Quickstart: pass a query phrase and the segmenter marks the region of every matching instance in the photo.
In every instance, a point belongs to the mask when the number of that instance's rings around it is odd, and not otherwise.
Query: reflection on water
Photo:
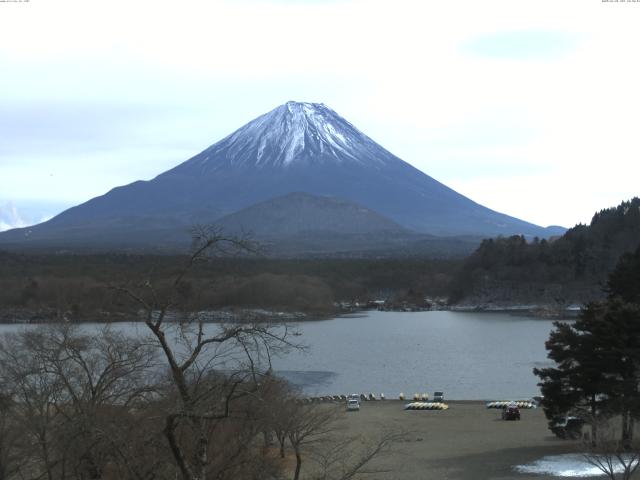
[[[440,390],[450,399],[505,399],[528,398],[538,393],[537,379],[532,373],[532,368],[550,365],[546,358],[544,344],[552,328],[552,321],[499,313],[453,312],[425,312],[407,313],[374,311],[369,314],[296,324],[303,335],[299,338],[308,348],[303,351],[294,351],[285,356],[273,359],[274,371],[297,385],[307,394],[385,393],[387,398],[394,398],[401,392],[408,396]],[[112,326],[131,335],[148,335],[146,327],[139,323],[119,323]],[[17,325],[0,325],[0,332],[15,331],[26,327]],[[94,324],[83,324],[83,329],[99,328]]]

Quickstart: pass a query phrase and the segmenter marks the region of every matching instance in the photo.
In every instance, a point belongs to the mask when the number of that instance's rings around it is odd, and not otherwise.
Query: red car
[[[518,404],[513,403],[512,404],[508,404],[502,411],[502,419],[505,420],[520,420],[520,411],[517,405]]]

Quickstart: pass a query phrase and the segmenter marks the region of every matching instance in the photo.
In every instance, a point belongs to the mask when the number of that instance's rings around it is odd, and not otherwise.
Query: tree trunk
[[[170,415],[165,418],[166,424],[164,429],[164,433],[168,442],[177,466],[182,474],[183,480],[194,480],[195,475],[192,475],[191,471],[183,455],[178,443],[175,432],[176,427],[174,415]]]
[[[4,480],[7,479],[6,470],[4,463],[1,463],[0,466],[0,480]],[[0,451],[0,458],[2,458],[2,451]]]
[[[298,448],[295,448],[296,463],[296,467],[294,475],[294,480],[299,480],[299,478],[301,467],[302,460],[300,452]]]
[[[197,458],[200,476],[199,476],[198,480],[206,480],[206,473],[208,462],[208,439],[205,431],[201,421],[199,426],[200,430],[197,446]]]
[[[597,421],[597,409],[596,396],[592,394],[591,403],[591,446],[595,448],[597,444],[598,434]]]
[[[283,438],[279,439],[280,451],[280,456],[281,458],[285,458],[285,442],[286,438],[285,437],[281,437]]]
[[[625,407],[622,412],[621,416],[622,424],[622,442],[624,450],[627,451],[631,448],[631,440],[629,428],[630,428],[630,416],[628,411]]]
[[[207,462],[208,464],[207,455],[207,448],[210,442],[205,438],[201,436],[198,440],[198,465],[200,472],[200,476],[197,480],[206,480],[207,476]]]
[[[43,457],[44,463],[46,468],[47,476],[48,480],[53,480],[53,473],[51,467],[51,463],[49,459],[49,455],[48,446],[46,440],[41,440],[41,446]],[[64,461],[63,464],[64,466]]]
[[[98,479],[102,478],[102,476],[99,468],[94,461],[92,456],[90,452],[85,452],[80,459],[82,464],[84,464],[82,469],[89,479]]]

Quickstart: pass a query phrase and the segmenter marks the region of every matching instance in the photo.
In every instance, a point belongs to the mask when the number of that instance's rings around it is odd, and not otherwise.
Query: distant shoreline
[[[577,317],[581,310],[581,306],[573,305],[567,306],[536,304],[530,305],[497,306],[477,305],[464,305],[452,306],[449,310],[457,312],[476,312],[499,313],[526,314],[530,316],[548,319],[572,319]]]
[[[144,321],[140,313],[102,311],[87,315],[80,321],[73,317],[67,312],[61,312],[54,309],[0,308],[0,324],[24,324],[69,323],[103,323],[140,322]],[[166,316],[166,322],[173,322],[184,316],[195,318],[200,315],[206,323],[213,323],[266,322],[273,322],[282,323],[306,321],[316,319],[312,314],[300,312],[292,312],[272,311],[264,309],[239,309],[227,309],[193,312],[169,312]]]
[[[203,315],[204,321],[212,323],[265,322],[287,323],[298,322],[318,321],[355,315],[364,315],[376,309],[361,309],[337,310],[333,312],[316,313],[275,311],[257,308],[250,309],[244,308],[233,308],[198,312],[185,312],[184,315],[192,316]],[[143,321],[138,313],[101,311],[87,316],[81,322],[66,313],[50,308],[33,309],[25,308],[0,308],[0,324],[40,324],[65,322],[76,323],[114,323]],[[404,313],[439,311],[490,313],[520,314],[543,319],[572,319],[577,317],[580,311],[579,307],[566,307],[555,305],[532,305],[493,306],[483,305],[456,305],[434,308],[393,308],[377,309],[381,311]],[[167,321],[174,321],[178,317],[175,313],[167,316]]]

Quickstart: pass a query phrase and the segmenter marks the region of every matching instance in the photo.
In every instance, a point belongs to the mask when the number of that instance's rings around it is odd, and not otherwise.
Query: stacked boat
[[[537,406],[534,402],[521,400],[522,401],[491,401],[486,403],[486,408],[503,409],[510,405],[514,405],[521,409],[530,409],[537,408]]]
[[[439,402],[412,402],[405,405],[404,409],[407,410],[446,410],[449,408],[447,404]]]

